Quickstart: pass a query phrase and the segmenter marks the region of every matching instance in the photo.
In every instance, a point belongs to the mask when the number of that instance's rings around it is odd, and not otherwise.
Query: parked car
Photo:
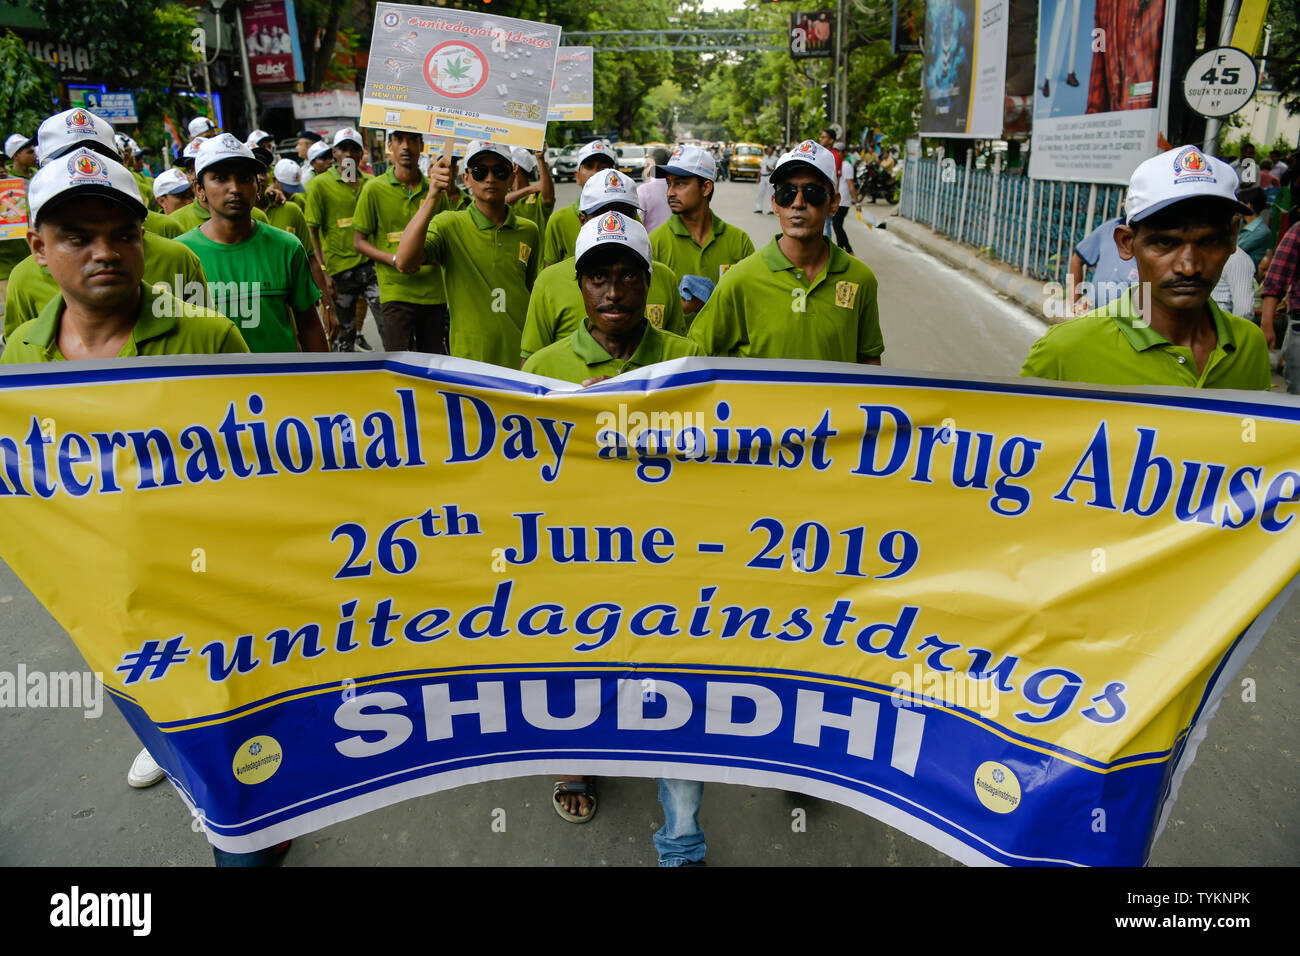
[[[732,152],[729,167],[730,179],[735,180],[747,179],[756,182],[759,178],[763,152],[763,148],[760,144],[748,143],[736,143]]]
[[[568,181],[574,181],[576,177],[577,161],[576,157],[581,145],[571,145],[560,150],[552,162],[551,167],[552,179],[557,182]]]
[[[643,175],[647,152],[644,146],[635,145],[617,146],[618,163],[617,167],[620,172],[628,176],[635,181],[643,180]]]

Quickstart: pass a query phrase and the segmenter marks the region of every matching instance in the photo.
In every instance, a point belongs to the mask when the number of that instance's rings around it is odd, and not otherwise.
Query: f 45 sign
[[[1190,65],[1184,78],[1183,93],[1185,101],[1193,111],[1207,118],[1222,118],[1237,112],[1253,98],[1258,80],[1258,72],[1253,58],[1243,50],[1232,47],[1222,47],[1204,52]]]

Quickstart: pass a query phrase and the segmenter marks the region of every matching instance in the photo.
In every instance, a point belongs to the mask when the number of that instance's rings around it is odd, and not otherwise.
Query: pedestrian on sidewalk
[[[772,189],[770,179],[778,158],[773,147],[770,144],[764,147],[764,154],[760,164],[757,182],[755,212],[761,214],[765,213],[774,214],[771,208],[770,199]]]
[[[844,228],[844,222],[851,204],[860,205],[853,176],[854,164],[846,158],[841,164],[838,185],[838,207],[833,219],[833,226],[836,238],[836,244],[848,254],[854,255]]]

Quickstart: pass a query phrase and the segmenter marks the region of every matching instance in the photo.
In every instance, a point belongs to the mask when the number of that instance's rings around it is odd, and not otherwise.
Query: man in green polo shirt
[[[325,294],[332,300],[339,325],[338,336],[333,345],[335,351],[372,350],[361,334],[367,303],[383,333],[379,288],[374,263],[356,249],[353,240],[354,214],[361,190],[373,177],[360,170],[364,147],[361,135],[355,128],[343,128],[336,133],[333,142],[334,165],[312,177],[306,187],[306,218],[314,240],[318,264],[325,279]]]
[[[43,306],[39,315],[13,330],[0,361],[8,364],[66,359],[84,359],[174,354],[243,353],[249,351],[237,328],[224,315],[177,300],[164,288],[151,288],[144,282],[145,260],[143,222],[146,211],[129,170],[110,159],[83,147],[69,154],[67,163],[49,163],[33,179],[29,197],[33,222],[28,237],[36,264],[51,273],[59,292]]]
[[[197,194],[212,213],[208,221],[176,240],[192,249],[199,257],[209,278],[211,297],[223,313],[237,321],[252,352],[329,351],[325,333],[315,307],[321,293],[312,280],[301,241],[290,233],[253,219],[251,215],[264,166],[236,136],[228,133],[207,139],[196,158]]]
[[[390,164],[385,173],[364,184],[355,210],[353,239],[356,250],[374,261],[380,292],[380,308],[383,315],[383,346],[386,351],[409,350],[445,354],[448,312],[442,269],[428,262],[413,273],[401,273],[396,267],[396,253],[404,230],[418,211],[429,190],[429,180],[421,174],[418,163],[423,147],[422,134],[391,129],[386,140]],[[450,194],[445,193],[434,206],[435,214],[451,209]]]
[[[466,165],[475,202],[466,209],[436,213],[438,203],[451,184],[451,167],[445,155],[430,166],[430,190],[402,234],[396,254],[396,268],[409,276],[426,263],[442,266],[450,314],[450,355],[518,369],[521,337],[531,290],[538,268],[540,239],[535,224],[519,218],[504,202],[514,162],[506,147],[473,140],[465,147]]]
[[[1139,284],[1104,307],[1053,327],[1030,348],[1021,376],[1110,385],[1174,385],[1191,388],[1269,389],[1272,381],[1262,329],[1245,319],[1223,313],[1210,295],[1236,246],[1237,216],[1249,209],[1236,199],[1237,175],[1228,164],[1184,145],[1139,164],[1132,177],[1126,202],[1126,221],[1115,227],[1114,238],[1122,258],[1136,260]]]
[[[534,283],[521,343],[521,355],[525,360],[533,353],[572,334],[587,318],[581,290],[575,275],[575,259],[571,257],[543,270]],[[629,219],[637,219],[640,209],[636,185],[631,179],[616,170],[606,170],[589,178],[584,186],[579,201],[582,225],[607,212],[616,212]],[[650,325],[681,335],[685,334],[686,325],[678,292],[678,277],[661,262],[653,262],[645,312]]]
[[[578,232],[581,226],[578,214],[578,202],[557,210],[548,217],[544,234],[544,246],[542,254],[542,266],[550,266],[573,255]],[[584,145],[578,152],[575,181],[580,190],[590,177],[603,170],[612,169],[617,166],[617,155],[611,146],[600,140],[595,140]]]
[[[702,349],[688,338],[656,328],[647,318],[646,309],[653,268],[648,235],[635,217],[609,210],[591,218],[581,227],[575,250],[574,266],[585,313],[584,319],[573,332],[532,354],[524,364],[524,371],[585,385],[628,371],[677,358],[705,355]]]
[[[555,204],[554,184],[545,157],[545,148],[532,152],[520,146],[511,150],[515,166],[514,170],[513,191],[507,195],[507,202],[518,215],[531,220],[537,225],[540,235],[545,237],[547,222],[553,212]],[[534,175],[539,181],[532,182]]]
[[[206,278],[197,255],[172,240],[182,232],[168,216],[148,211],[144,226],[143,248],[145,257],[144,281],[151,286],[161,283],[175,296],[196,304],[203,304],[207,301]],[[107,122],[83,109],[75,108],[49,117],[40,124],[37,140],[43,166],[61,159],[74,150],[83,147],[116,161],[119,157],[112,128]],[[6,338],[21,324],[36,317],[47,303],[58,295],[58,285],[48,271],[29,254],[14,266],[5,295],[5,332]]]
[[[711,355],[855,362],[878,365],[884,348],[879,322],[876,278],[865,264],[830,243],[824,236],[824,224],[839,205],[831,150],[807,140],[779,159],[771,177],[773,206],[783,231],[758,253],[733,266],[723,276],[690,328],[690,336]]]
[[[754,252],[753,243],[744,231],[728,225],[710,211],[717,167],[709,153],[696,147],[678,146],[671,155],[667,164],[657,167],[666,180],[668,205],[674,214],[650,234],[655,259],[665,263],[679,276],[700,276],[715,284],[730,267]],[[689,317],[701,309],[696,299],[683,299],[683,310]]]

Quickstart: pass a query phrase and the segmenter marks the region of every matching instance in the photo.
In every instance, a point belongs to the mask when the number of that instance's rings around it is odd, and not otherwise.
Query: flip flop
[[[585,778],[581,781],[563,781],[557,780],[554,787],[552,800],[553,806],[559,816],[570,823],[583,824],[590,822],[594,818],[598,806],[597,797],[594,781],[590,778]],[[560,796],[585,796],[589,798],[591,805],[589,813],[585,816],[567,812],[560,800]]]

